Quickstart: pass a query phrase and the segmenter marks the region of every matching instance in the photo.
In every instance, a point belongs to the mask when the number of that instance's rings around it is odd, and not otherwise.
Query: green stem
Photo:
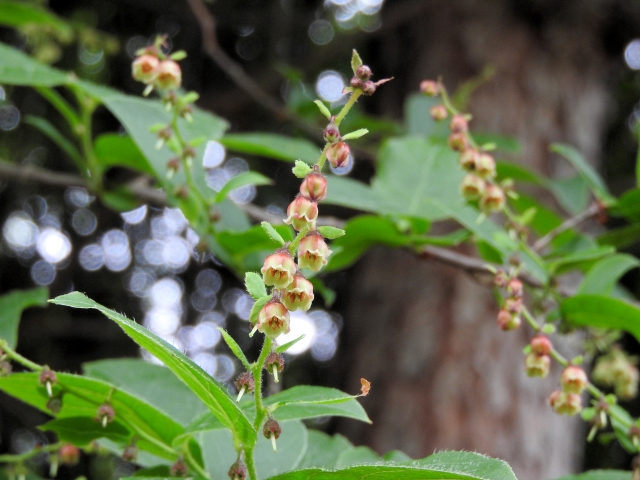
[[[25,461],[42,453],[48,453],[57,451],[65,444],[62,442],[58,442],[50,445],[37,447],[27,452],[20,454],[8,454],[0,455],[0,463],[20,463]]]
[[[7,356],[9,358],[31,370],[38,372],[41,372],[44,368],[44,367],[31,361],[19,354],[13,349],[9,346],[6,340],[0,340],[0,348]]]
[[[92,116],[97,106],[96,102],[91,98],[77,91],[78,97],[78,101],[81,106],[81,119],[82,123],[78,125],[75,131],[79,138],[81,143],[83,153],[85,157],[90,176],[88,180],[92,191],[100,193],[102,190],[102,174],[97,156],[94,149],[92,135]]]
[[[185,172],[185,176],[187,183],[188,187],[195,192],[199,192],[195,185],[192,175],[192,169],[184,154],[187,144],[182,135],[179,128],[178,123],[178,116],[179,116],[177,108],[174,108],[173,116],[171,124],[172,129],[179,143],[182,150],[180,157],[181,162],[183,168]]]
[[[190,450],[186,444],[184,450],[183,448],[184,457],[191,469],[192,469],[201,476],[208,479],[211,477],[208,472],[202,468],[194,458]]]
[[[341,122],[345,117],[356,102],[359,97],[363,94],[362,90],[358,89],[352,93],[349,99],[345,104],[335,119],[335,126],[339,126]]]
[[[80,117],[64,99],[61,95],[54,90],[47,87],[37,86],[33,88],[44,97],[67,121],[74,132],[79,124],[81,124]]]
[[[522,314],[534,331],[538,332],[541,328],[533,316],[526,307],[523,307]]]
[[[288,245],[289,252],[292,256],[295,255],[295,252],[302,238],[309,232],[309,228],[305,227],[299,232],[298,233],[293,241]]]
[[[254,423],[254,429],[258,431],[266,414],[266,410],[263,405],[262,400],[262,371],[267,357],[271,351],[273,340],[265,335],[265,340],[259,357],[253,365],[252,368],[252,374],[254,378],[254,395],[256,410],[256,417]]]
[[[245,450],[245,463],[247,467],[249,478],[251,480],[257,480],[258,478],[257,472],[253,455],[253,449]]]

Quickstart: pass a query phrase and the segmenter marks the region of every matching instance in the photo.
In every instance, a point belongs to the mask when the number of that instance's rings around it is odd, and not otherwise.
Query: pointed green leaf
[[[290,347],[294,345],[305,337],[306,335],[305,336],[304,334],[291,341],[277,347],[276,350],[277,353],[283,353],[287,351]]]
[[[363,128],[346,134],[342,136],[342,140],[347,140],[356,139],[360,138],[365,135],[369,132],[367,128]]]
[[[298,178],[305,178],[308,174],[312,172],[312,168],[306,163],[301,161],[302,160],[296,160],[295,165],[292,170],[293,174]]]
[[[30,307],[37,306],[45,306],[48,298],[48,288],[37,288],[30,290],[14,290],[0,297],[0,339],[4,339],[11,348],[15,348],[17,341],[17,334],[20,318],[23,310]]]
[[[87,446],[90,442],[103,438],[107,438],[120,445],[125,445],[131,440],[133,433],[117,419],[107,424],[107,427],[102,427],[101,423],[90,417],[86,416],[82,417],[67,417],[54,419],[40,426],[39,429],[45,431],[55,432],[59,441],[72,443],[77,446]]]
[[[317,106],[320,111],[327,119],[331,119],[331,113],[327,107],[325,106],[323,102],[319,100],[315,100],[314,102]]]
[[[325,238],[330,239],[334,239],[345,235],[345,230],[338,228],[330,226],[321,226],[317,228],[317,229],[321,235]]]
[[[254,272],[245,272],[245,284],[247,292],[256,300],[269,294],[263,281],[262,276]]]
[[[66,137],[60,133],[58,129],[47,120],[43,118],[31,115],[26,115],[23,122],[32,126],[44,134],[72,159],[78,169],[79,168],[82,172],[86,168],[84,159],[74,144]]]
[[[219,203],[223,200],[235,189],[248,185],[267,185],[272,183],[271,179],[259,173],[250,171],[243,173],[231,178],[214,197],[214,202]]]
[[[250,324],[255,325],[253,324],[257,323],[258,317],[260,311],[272,297],[268,295],[256,300],[250,312],[249,320]]]
[[[446,451],[434,454],[424,459],[411,462],[410,465],[419,466],[423,468],[435,469],[439,471],[457,473],[467,475],[471,478],[486,480],[517,480],[511,468],[506,462],[477,453],[460,451]]]
[[[39,62],[22,52],[5,44],[0,43],[0,78],[0,83],[3,84],[33,86],[56,86],[65,84],[69,82],[71,77],[66,73],[48,66]]]
[[[380,457],[371,448],[363,446],[352,448],[341,453],[337,461],[336,467],[337,469],[344,468],[356,465],[374,464],[381,461]]]
[[[243,352],[241,348],[233,338],[221,327],[217,328],[221,333],[225,341],[234,354],[241,362],[247,371],[251,370],[251,366]]]
[[[598,261],[587,273],[579,286],[577,294],[602,294],[606,295],[610,294],[617,283],[620,277],[633,268],[640,266],[640,261],[631,255],[627,254],[616,254]]]
[[[52,299],[52,303],[69,306],[75,308],[90,308],[97,309],[109,318],[115,321],[131,338],[170,368],[209,408],[233,434],[236,442],[247,445],[255,445],[256,435],[251,424],[224,387],[218,383],[200,367],[173,346],[138,324],[115,312],[95,302],[78,291]]]
[[[263,221],[261,225],[265,232],[269,237],[270,238],[281,245],[281,246],[285,244],[285,240],[282,237],[269,222]]]
[[[131,137],[111,133],[107,133],[97,137],[94,145],[95,153],[101,169],[105,170],[114,166],[120,166],[151,175],[154,175],[154,170]]]
[[[248,133],[244,134],[229,134],[224,136],[220,141],[228,150],[286,161],[293,161],[299,159],[309,164],[314,164],[320,155],[321,149],[317,147],[312,143],[306,140],[293,138],[281,135],[266,133]]]
[[[357,68],[363,64],[362,60],[358,53],[354,48],[352,52],[351,66],[352,68],[354,76],[356,73]]]
[[[593,191],[594,195],[599,199],[607,203],[612,200],[604,181],[591,165],[587,163],[580,152],[576,149],[568,145],[555,143],[550,146],[551,151],[561,156],[571,163],[578,172],[585,180]]]
[[[340,435],[329,436],[326,433],[315,430],[308,430],[308,444],[306,452],[298,467],[302,469],[314,467],[326,469],[335,469],[339,458],[342,453],[354,448],[353,445],[344,437]]]

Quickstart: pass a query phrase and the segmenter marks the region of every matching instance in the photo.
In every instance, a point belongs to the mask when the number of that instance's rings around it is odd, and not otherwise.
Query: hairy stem
[[[24,453],[20,454],[8,454],[0,455],[0,463],[21,463],[42,453],[48,453],[58,451],[64,444],[63,442],[59,442],[45,446],[37,446],[33,449]]]
[[[360,89],[354,91],[351,95],[349,99],[345,104],[335,119],[335,126],[339,126],[341,122],[345,117],[361,95],[364,93]]]
[[[0,349],[5,353],[7,357],[16,362],[33,371],[40,372],[44,369],[44,367],[31,361],[19,354],[13,349],[11,348],[5,340],[0,340]]]

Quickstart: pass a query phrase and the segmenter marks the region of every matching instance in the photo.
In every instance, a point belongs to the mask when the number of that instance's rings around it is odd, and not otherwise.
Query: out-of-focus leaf
[[[20,28],[29,25],[38,25],[42,27],[53,29],[60,40],[70,40],[73,35],[73,29],[68,23],[59,17],[37,5],[28,3],[23,1],[0,0],[0,25],[16,28]]]
[[[302,139],[297,139],[270,133],[244,133],[242,134],[227,134],[219,140],[226,148],[232,151],[272,158],[277,160],[292,161],[299,159],[309,164],[315,163],[318,159],[322,150],[312,143]]]
[[[626,272],[640,265],[640,260],[628,254],[616,254],[598,261],[587,273],[579,286],[577,294],[601,294],[606,295],[610,294],[618,281]]]
[[[556,479],[557,480],[629,480],[632,472],[628,471],[616,470],[592,470],[581,474],[564,476]]]
[[[94,146],[95,153],[100,165],[101,169],[105,170],[111,167],[116,166],[126,167],[146,174],[153,175],[154,171],[148,161],[130,136],[124,136],[111,133],[106,133],[98,136],[95,141]]]
[[[257,172],[250,171],[238,175],[230,179],[214,197],[214,201],[218,203],[225,199],[233,190],[248,185],[266,185],[272,183],[271,179]]]
[[[17,335],[20,318],[23,310],[30,307],[37,306],[46,306],[48,297],[48,289],[43,287],[27,290],[14,290],[0,297],[0,339],[4,339],[11,348],[15,348],[17,341]]]
[[[550,146],[551,151],[561,156],[571,163],[578,172],[583,177],[590,187],[597,198],[606,203],[613,203],[613,199],[609,193],[605,183],[598,173],[587,163],[580,152],[571,146],[557,143],[555,143]]]
[[[608,245],[620,249],[631,246],[640,240],[640,223],[638,223],[608,231],[598,236],[597,239],[598,244],[605,246]]]
[[[103,438],[107,438],[121,445],[126,445],[130,440],[133,434],[128,428],[116,419],[103,427],[101,423],[90,417],[85,416],[83,417],[70,417],[58,418],[50,421],[39,427],[41,430],[55,432],[59,441],[72,443],[77,446],[87,446],[90,442]]]
[[[65,84],[69,82],[71,77],[66,73],[38,62],[24,53],[3,43],[0,43],[0,83],[4,84],[30,86],[56,86]]]
[[[30,115],[26,115],[24,119],[25,123],[30,125],[37,129],[45,135],[73,160],[77,168],[78,168],[83,172],[85,163],[83,158],[74,144],[57,130],[48,120],[40,117]]]
[[[340,435],[330,436],[322,432],[315,430],[308,430],[308,446],[303,458],[297,468],[303,469],[314,467],[326,469],[335,469],[340,455],[344,452],[353,448],[353,445],[344,437]]]

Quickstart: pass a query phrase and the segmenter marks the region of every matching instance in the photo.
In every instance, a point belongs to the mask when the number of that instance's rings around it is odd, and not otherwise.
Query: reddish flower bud
[[[451,149],[455,151],[462,151],[468,147],[468,141],[466,135],[463,133],[451,133],[448,138],[448,144]]]
[[[424,94],[428,96],[435,96],[439,94],[439,86],[437,82],[432,80],[423,80],[420,84],[420,91]]]
[[[285,306],[279,301],[275,300],[271,300],[261,309],[258,315],[258,321],[257,326],[259,330],[270,338],[275,339],[281,334],[290,332],[290,321],[289,312]]]
[[[448,114],[448,112],[445,106],[443,105],[436,105],[432,107],[431,106],[430,113],[431,117],[436,121],[441,121],[447,118]]]
[[[481,153],[476,158],[476,170],[479,175],[484,178],[494,178],[496,174],[496,164],[494,158],[490,155],[485,153]]]
[[[512,278],[508,283],[506,287],[507,293],[514,297],[522,297],[523,293],[523,285],[521,281],[517,278]]]
[[[363,82],[362,89],[364,95],[370,96],[374,94],[377,88],[375,83],[369,80]]]
[[[269,418],[265,423],[263,427],[263,433],[266,438],[271,440],[272,442],[274,452],[277,451],[276,446],[276,441],[279,437],[281,433],[281,428],[278,422],[274,418]]]
[[[323,132],[323,136],[326,142],[332,143],[332,144],[340,140],[341,136],[338,127],[334,123],[334,118],[332,117],[330,122],[324,130]]]
[[[231,480],[245,480],[248,474],[247,468],[241,458],[237,458],[239,459],[229,468],[228,475]]]
[[[319,271],[328,262],[328,258],[331,253],[323,237],[318,232],[309,232],[300,242],[298,248],[298,262],[300,268],[307,268],[315,272]]]
[[[466,133],[468,130],[468,122],[465,116],[461,114],[457,114],[452,117],[449,127],[452,132],[457,133]]]
[[[568,393],[579,394],[587,387],[588,379],[586,374],[583,369],[577,366],[571,365],[564,369],[561,375],[561,386],[563,391]]]
[[[505,287],[508,281],[508,277],[505,271],[501,270],[499,270],[496,274],[494,279],[494,283],[497,287],[501,287],[499,288]]]
[[[461,193],[464,198],[471,201],[479,199],[484,193],[486,186],[485,181],[473,173],[468,173],[463,179],[461,185]]]
[[[479,153],[475,149],[471,148],[467,148],[461,152],[459,159],[460,166],[464,169],[468,171],[472,171],[476,168],[477,160]]]
[[[67,443],[60,448],[58,452],[59,457],[62,464],[71,465],[75,465],[79,462],[80,456],[80,450],[76,446]]]
[[[245,392],[252,393],[255,387],[255,382],[252,374],[248,372],[244,372],[236,378],[235,385],[239,393],[237,398],[236,403],[240,401]]]
[[[355,76],[351,78],[350,83],[350,87],[354,88],[355,89],[361,89],[363,84],[363,83],[362,79],[361,79],[356,76]]]
[[[185,462],[181,457],[171,466],[170,472],[172,476],[177,477],[186,477],[189,473],[187,464]]]
[[[366,81],[370,79],[372,75],[372,72],[369,66],[365,65],[360,65],[356,70],[355,75],[361,79],[361,80]]]
[[[505,309],[501,309],[498,314],[497,320],[499,328],[504,331],[508,331],[513,330],[519,327],[521,323],[521,320],[519,316],[511,313]]]
[[[308,174],[300,185],[300,193],[304,196],[314,201],[318,202],[323,200],[326,198],[327,190],[327,180],[322,174],[316,173]]]
[[[135,80],[148,84],[153,83],[158,75],[160,62],[157,57],[150,55],[143,55],[136,58],[132,64],[132,75]]]
[[[107,423],[109,423],[113,421],[115,417],[115,411],[109,403],[105,403],[98,408],[97,415],[95,420],[101,422],[103,427],[106,427]]]
[[[552,349],[552,344],[548,337],[540,334],[535,336],[531,339],[530,344],[532,352],[538,355],[549,355]]]
[[[136,461],[138,454],[139,450],[137,446],[134,444],[130,444],[124,448],[122,455],[122,459],[128,462],[132,462]]]
[[[281,354],[275,352],[271,352],[267,357],[265,361],[265,365],[264,368],[270,373],[282,372],[284,368],[285,363],[284,358]]]
[[[165,60],[159,63],[157,76],[154,81],[154,85],[158,88],[164,90],[170,90],[180,88],[182,79],[180,66],[174,60]]]
[[[550,366],[550,357],[547,355],[537,355],[533,353],[529,353],[525,358],[525,368],[526,374],[530,377],[534,377],[545,378],[548,374]]]
[[[483,196],[480,201],[480,205],[483,211],[487,213],[495,212],[500,211],[504,208],[505,202],[505,196],[503,190],[499,187],[495,185],[489,184],[486,188]]]
[[[563,415],[574,415],[578,413],[582,410],[581,396],[574,393],[569,393],[562,391],[553,391],[549,398],[549,405],[553,408],[556,413]]]
[[[53,396],[52,386],[57,383],[57,378],[55,372],[49,369],[46,365],[39,375],[39,383],[45,386],[49,397]]]
[[[281,301],[289,311],[293,311],[297,310],[308,311],[314,298],[313,287],[312,283],[301,274],[295,274],[293,280],[285,289],[281,290]]]
[[[340,168],[348,165],[349,160],[350,148],[346,142],[339,141],[333,144],[327,148],[326,153],[326,157],[330,163],[334,168]]]
[[[513,314],[517,314],[521,313],[523,305],[522,303],[522,299],[520,298],[507,298],[505,301],[504,308],[508,311]]]
[[[289,253],[282,251],[281,252],[277,252],[266,257],[261,272],[263,275],[263,282],[268,286],[274,286],[277,288],[284,288],[292,282],[296,270],[296,266],[295,262]]]
[[[315,229],[316,222],[318,215],[318,208],[317,203],[302,195],[298,195],[290,204],[287,209],[288,218],[284,220],[284,222],[291,225],[295,230],[300,231],[306,227],[311,230]]]

